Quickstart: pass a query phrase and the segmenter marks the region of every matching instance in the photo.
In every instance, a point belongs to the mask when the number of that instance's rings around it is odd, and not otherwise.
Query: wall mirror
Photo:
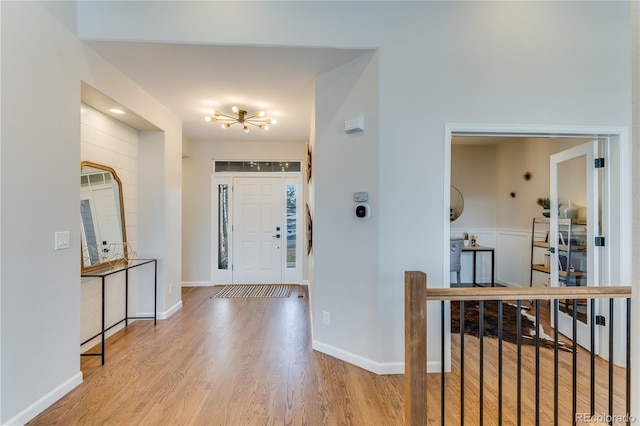
[[[81,216],[81,249],[82,272],[87,272],[109,267],[120,261],[128,259],[122,189],[122,183],[113,168],[106,166],[86,161],[81,163],[81,174],[80,178],[81,192],[80,208]]]
[[[451,185],[450,196],[450,221],[452,222],[456,220],[462,213],[464,209],[464,200],[460,191],[455,187]]]

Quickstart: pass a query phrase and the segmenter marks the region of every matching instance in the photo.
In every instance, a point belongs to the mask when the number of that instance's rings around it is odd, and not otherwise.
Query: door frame
[[[454,136],[502,137],[607,139],[606,148],[604,154],[610,167],[607,178],[606,200],[609,211],[603,224],[603,233],[609,237],[609,241],[619,241],[616,245],[607,247],[605,257],[609,265],[601,281],[602,285],[631,285],[631,263],[632,235],[630,231],[632,225],[631,204],[631,174],[632,154],[629,127],[552,126],[528,125],[508,125],[444,123],[444,157],[442,199],[443,240],[441,248],[444,255],[442,267],[443,287],[450,287],[449,260],[449,248],[450,225],[448,212],[451,178],[451,143]],[[623,320],[626,316],[626,305],[620,300],[616,300],[615,309],[617,314],[614,326],[614,347],[623,348],[626,344]],[[445,367],[449,370],[451,363],[450,328],[446,327]],[[608,353],[608,326],[601,332],[600,353],[606,357]],[[624,366],[624,351],[617,350],[614,354],[614,363]],[[618,189],[614,195],[610,192],[613,187]],[[447,324],[451,320],[447,314]],[[600,312],[601,316],[609,313]],[[611,209],[614,204],[617,209]],[[615,210],[615,215],[610,213]]]
[[[218,185],[227,184],[232,189],[234,177],[251,178],[263,178],[268,177],[281,178],[283,195],[282,203],[283,221],[286,228],[286,185],[291,184],[297,184],[298,192],[296,199],[296,266],[292,268],[287,267],[286,232],[284,242],[285,248],[282,252],[282,283],[300,283],[303,275],[303,248],[304,244],[303,233],[303,222],[304,188],[302,172],[272,172],[268,173],[252,172],[213,172],[211,176],[210,199],[211,210],[210,255],[211,285],[225,285],[233,283],[232,265],[233,261],[233,235],[229,235],[229,269],[218,269]],[[229,203],[230,226],[233,227],[234,204],[233,193],[231,189]]]
[[[600,235],[599,230],[594,224],[602,223],[603,219],[599,217],[598,207],[600,199],[600,190],[599,174],[602,169],[595,169],[592,162],[599,154],[598,152],[600,141],[596,139],[550,155],[550,186],[551,212],[559,212],[559,200],[558,165],[564,162],[584,157],[585,169],[586,215],[587,213],[586,254],[587,267],[586,272],[587,286],[599,286],[601,274],[600,265],[607,258],[603,255],[606,250],[595,246],[595,236]],[[578,320],[576,326],[576,336],[573,336],[572,323],[572,317],[558,309],[558,331],[583,347],[598,355],[600,351],[600,338],[603,328],[596,328],[594,334],[594,344],[592,349],[590,336],[591,318],[599,314],[600,306],[600,299],[593,304],[587,303],[586,323]],[[558,237],[559,231],[558,215],[554,214],[550,216],[549,242],[552,249],[550,255],[550,265],[556,265],[560,254]],[[552,267],[550,271],[550,286],[560,286],[559,272],[557,267]],[[551,324],[555,321],[555,310],[550,310]],[[608,208],[608,203],[601,199],[601,205]],[[567,261],[567,269],[569,267],[571,260],[568,256]],[[567,275],[566,280],[571,279]]]

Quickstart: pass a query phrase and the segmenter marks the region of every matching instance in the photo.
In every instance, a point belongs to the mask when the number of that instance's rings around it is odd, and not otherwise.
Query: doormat
[[[516,306],[503,302],[503,324],[502,337],[504,341],[517,344],[517,324],[518,310]],[[498,338],[498,303],[494,301],[485,301],[484,312],[484,337]],[[479,337],[479,303],[475,301],[466,301],[464,309],[464,333]],[[521,309],[519,314],[521,315],[521,344],[526,345],[535,345],[536,325],[536,318],[528,314],[525,309]],[[460,333],[460,302],[451,302],[451,333]],[[547,335],[541,324],[540,329],[540,346],[552,348],[555,346],[553,337]],[[559,340],[558,349],[562,351],[571,351],[573,346]]]
[[[259,284],[257,285],[228,285],[223,287],[219,292],[212,296],[214,298],[285,298],[290,296],[291,288],[289,285],[263,285]]]

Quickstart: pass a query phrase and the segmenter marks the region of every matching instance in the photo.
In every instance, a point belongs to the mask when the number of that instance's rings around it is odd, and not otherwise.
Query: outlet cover
[[[326,325],[330,325],[330,312],[326,311],[323,311],[323,324]]]

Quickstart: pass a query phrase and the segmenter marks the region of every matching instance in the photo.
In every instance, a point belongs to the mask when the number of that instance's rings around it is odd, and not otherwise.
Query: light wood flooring
[[[108,340],[105,365],[101,367],[99,357],[82,357],[83,383],[32,421],[30,425],[357,425],[403,425],[403,375],[380,376],[312,350],[307,297],[301,287],[296,287],[289,298],[209,298],[216,292],[210,287],[183,288],[183,308],[167,320],[158,322],[157,328],[150,321],[137,321]]]
[[[210,297],[217,291],[209,287],[183,288],[183,308],[167,320],[158,322],[157,328],[149,321],[137,321],[107,340],[106,364],[101,367],[99,357],[83,357],[81,361],[84,382],[29,423],[35,425],[345,425],[404,425],[404,390],[403,375],[379,376],[311,349],[308,299],[303,287],[295,287],[290,298],[254,299],[218,299]],[[478,415],[478,338],[465,337],[465,425],[480,425]],[[484,425],[497,424],[497,340],[488,338],[484,340],[485,350]],[[446,375],[446,424],[460,424],[459,335],[452,338],[454,372]],[[515,424],[515,345],[504,344],[504,425]],[[553,351],[542,349],[541,425],[552,424]],[[523,425],[534,424],[534,403],[533,348],[525,346],[523,376]],[[568,424],[571,411],[570,354],[561,352],[561,425]],[[429,424],[440,425],[440,374],[428,374]],[[579,405],[583,411],[588,390],[584,375],[588,374],[588,356],[580,351]],[[616,369],[616,414],[624,407],[623,369]],[[606,363],[599,362],[598,384],[603,387],[606,382]],[[606,395],[599,389],[598,409],[606,408]]]

